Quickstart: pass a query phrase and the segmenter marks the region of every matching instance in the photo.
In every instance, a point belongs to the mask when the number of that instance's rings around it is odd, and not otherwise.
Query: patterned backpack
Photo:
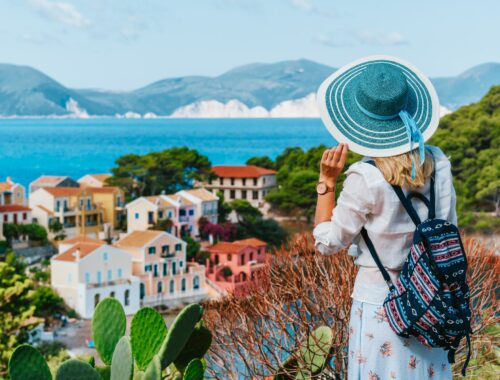
[[[457,227],[449,222],[435,217],[435,172],[432,172],[430,187],[430,200],[418,192],[410,192],[406,198],[400,186],[392,186],[396,194],[416,227],[412,246],[395,285],[383,266],[367,233],[366,229],[362,229],[361,234],[373,258],[389,287],[389,293],[383,304],[389,324],[396,334],[403,337],[414,336],[425,345],[431,347],[441,347],[448,351],[448,362],[454,363],[455,352],[463,336],[467,338],[468,354],[462,369],[464,377],[471,353],[470,340],[471,329],[470,325],[471,313],[469,303],[469,289],[466,278],[467,262],[464,248]],[[428,218],[422,222],[412,204],[413,197],[421,201],[428,207]],[[372,160],[368,162],[376,167]]]

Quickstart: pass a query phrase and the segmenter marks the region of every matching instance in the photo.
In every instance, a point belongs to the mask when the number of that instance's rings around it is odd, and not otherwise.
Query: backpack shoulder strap
[[[387,271],[384,267],[379,257],[371,240],[368,235],[367,231],[363,226],[360,232],[363,238],[371,255],[382,275],[389,288],[391,291],[395,288],[389,275]]]

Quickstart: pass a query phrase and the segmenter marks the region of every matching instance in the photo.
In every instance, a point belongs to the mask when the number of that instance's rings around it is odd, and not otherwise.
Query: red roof
[[[267,243],[256,238],[249,238],[247,239],[237,240],[233,242],[220,242],[206,248],[210,252],[214,251],[226,253],[237,253],[247,247],[258,248],[263,246],[267,246]]]
[[[234,241],[234,243],[244,244],[245,245],[249,245],[253,247],[258,247],[267,246],[267,243],[259,239],[255,238],[246,238],[248,239],[243,239]]]
[[[213,166],[211,170],[220,177],[243,178],[257,178],[265,175],[269,175],[276,174],[276,171],[259,167],[252,165],[248,165],[244,166]]]
[[[13,204],[9,205],[0,205],[0,213],[11,212],[20,212],[22,211],[27,212],[32,210],[29,207],[21,205]]]

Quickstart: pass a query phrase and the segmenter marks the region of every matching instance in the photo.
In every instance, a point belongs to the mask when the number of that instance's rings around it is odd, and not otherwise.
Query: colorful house
[[[276,171],[259,167],[252,165],[246,165],[244,166],[213,166],[212,171],[219,177],[202,184],[205,187],[215,194],[220,191],[223,192],[225,201],[231,201],[237,199],[243,199],[248,201],[255,207],[260,208],[264,206],[265,198],[269,191],[276,187]]]
[[[43,175],[45,176],[41,176],[31,183],[29,187],[29,192],[31,193],[41,188],[56,187],[80,187],[79,183],[67,176],[49,176]]]
[[[128,253],[116,247],[108,245],[102,241],[85,237],[77,237],[71,240],[63,241],[59,247],[59,253],[51,258],[51,285],[70,307],[84,318],[91,318],[94,310],[99,301],[107,297],[113,297],[120,301],[127,314],[133,314],[140,308],[139,297],[140,286],[138,278],[132,275],[132,258]]]
[[[183,303],[198,302],[206,297],[208,292],[206,286],[204,266],[186,261],[186,243],[173,235],[163,231],[148,230],[146,231],[134,231],[126,235],[115,244],[116,247],[127,252],[131,255],[133,264],[133,274],[140,279],[140,295],[141,303],[145,305],[158,305],[175,306]]]
[[[257,278],[257,273],[264,267],[266,258],[266,243],[256,238],[251,238],[230,242],[220,242],[205,249],[210,253],[210,257],[207,261],[206,266],[206,276],[209,280],[223,291],[233,293],[237,295],[243,295],[247,293],[249,287]]]
[[[11,204],[7,205],[0,205],[0,219],[3,223],[20,224],[28,224],[32,222],[31,209],[27,206],[16,204]]]
[[[207,219],[210,223],[216,224],[218,221],[218,201],[219,199],[216,195],[204,188],[194,188],[196,189],[182,190],[177,192],[176,194],[190,200],[196,207],[196,213],[195,211],[196,219],[195,224],[197,229],[198,225],[199,218],[203,217]]]
[[[106,179],[110,178],[112,174],[105,173],[103,174],[88,174],[78,179],[78,183],[82,186],[97,187],[103,187],[107,186],[106,183]]]
[[[178,203],[172,199],[164,195],[155,196],[141,197],[129,203],[125,206],[127,214],[127,228],[129,233],[135,231],[144,231],[152,228],[160,222],[168,219],[172,221],[172,227],[169,232],[177,236],[178,234],[176,222],[178,218]]]
[[[0,205],[25,205],[26,203],[25,188],[21,184],[15,183],[12,181],[11,177],[7,177],[5,181],[0,183]]]
[[[46,188],[40,188],[31,193],[29,197],[29,203],[32,210],[33,220],[49,230],[49,227],[56,218],[65,228],[65,234],[69,237],[88,234],[97,237],[103,230],[103,224],[108,223],[117,229],[124,215],[123,206],[124,195],[123,191],[116,187],[104,187],[100,188],[84,187],[50,187]]]

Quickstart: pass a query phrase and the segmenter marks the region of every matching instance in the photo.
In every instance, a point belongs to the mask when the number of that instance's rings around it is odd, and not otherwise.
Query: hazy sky
[[[0,0],[0,62],[28,65],[41,70],[67,86],[118,89],[133,89],[166,77],[189,75],[217,75],[236,66],[254,62],[271,62],[301,58],[306,58],[337,67],[364,55],[387,54],[399,56],[412,62],[431,76],[455,75],[477,64],[494,61],[500,63],[500,1],[496,0],[375,0],[153,0]]]

